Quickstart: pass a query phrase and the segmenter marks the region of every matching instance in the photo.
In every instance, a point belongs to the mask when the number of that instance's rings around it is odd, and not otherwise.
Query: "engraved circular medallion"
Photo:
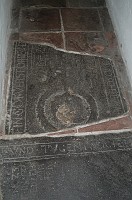
[[[81,96],[78,94],[73,94],[69,92],[60,91],[51,95],[46,99],[44,100],[43,94],[39,99],[38,104],[38,108],[40,107],[39,104],[41,104],[41,109],[44,109],[43,110],[43,115],[38,113],[40,119],[41,116],[40,122],[41,121],[42,123],[45,119],[50,125],[58,130],[63,128],[75,126],[73,125],[79,125],[87,123],[90,117],[91,113],[91,109],[89,104],[86,99]],[[42,110],[40,111],[42,114]],[[43,120],[42,118],[43,116]]]

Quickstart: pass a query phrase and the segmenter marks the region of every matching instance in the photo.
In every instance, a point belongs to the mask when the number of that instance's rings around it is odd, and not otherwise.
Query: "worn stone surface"
[[[25,0],[14,0],[13,3],[13,8],[17,8],[32,7],[65,7],[66,5],[66,0],[27,0],[29,1]]]
[[[111,49],[112,52],[114,49],[117,49],[118,45],[117,39],[115,33],[112,31],[108,32],[105,32],[105,37],[109,44],[109,48]]]
[[[28,6],[26,7],[33,6],[39,6],[54,7],[65,7],[66,5],[66,0],[36,0],[38,1],[34,0],[27,0],[29,1],[25,0],[21,0],[21,5],[24,6]]]
[[[65,32],[66,31],[100,31],[101,29],[100,21],[99,18],[98,13],[96,9],[72,9],[68,8],[66,9],[62,9],[62,15],[64,27]]]
[[[105,7],[106,5],[106,4],[105,0],[96,0],[97,2],[97,6],[100,7]]]
[[[19,33],[13,33],[12,35],[11,33],[10,40],[11,41],[18,41],[19,39]]]
[[[20,8],[21,7],[31,7],[29,6],[42,7],[40,6],[45,7],[85,7],[83,8],[88,7],[102,7],[106,6],[105,1],[106,0],[36,0],[38,1],[34,0],[14,0],[14,7]]]
[[[125,116],[123,117],[118,119],[110,120],[109,121],[96,124],[88,126],[81,128],[78,129],[78,132],[83,133],[89,132],[100,131],[104,131],[119,130],[128,129],[132,129],[132,121],[131,117],[127,116]]]
[[[57,9],[48,9],[42,8],[40,9],[23,9],[21,13],[21,19],[20,28],[20,32],[30,32],[34,31],[34,32],[51,31],[59,31],[61,30],[61,26],[60,19],[59,10]]]
[[[62,33],[54,33],[50,32],[52,33],[20,33],[19,36],[20,41],[28,42],[37,43],[45,43],[56,46],[56,47],[61,48],[63,49],[64,47],[63,42]]]
[[[105,39],[102,33],[96,32],[67,32],[65,33],[66,45],[66,49],[72,51],[83,52],[92,53],[90,54],[95,54],[106,55],[106,51],[108,47],[107,41]]]
[[[11,10],[13,11],[12,12],[11,17],[12,17],[11,24],[11,29],[15,30],[13,31],[19,31],[15,29],[18,29],[19,23],[19,17],[20,9],[19,8],[15,8]]]
[[[105,32],[114,32],[114,28],[113,27],[112,22],[109,15],[108,10],[107,8],[99,8],[99,10],[98,8],[99,12],[102,22],[104,29]]]
[[[106,0],[67,0],[67,7],[80,7],[84,8],[89,7],[105,7],[106,6],[105,1]]]
[[[92,56],[88,56],[62,52],[48,46],[27,44],[25,43],[16,42],[14,46],[14,51],[12,67],[11,82],[7,118],[7,129],[6,134],[17,134],[26,132],[33,133],[37,133],[55,131],[76,126],[98,121],[104,119],[115,117],[122,115],[127,111],[126,105],[121,93],[118,83],[113,64],[110,60],[104,58]]]
[[[110,134],[97,136],[77,137],[58,138],[54,139],[48,138],[40,138],[24,139],[11,141],[1,140],[0,143],[0,151],[1,189],[3,200],[44,200],[74,200],[72,199],[81,200],[87,199],[94,200],[102,200],[106,199],[115,200],[119,199],[122,200],[131,200],[132,192],[132,137],[132,133],[122,133],[118,134]]]
[[[97,3],[96,0],[88,0],[90,1],[86,0],[67,0],[67,6],[70,7],[97,7]]]

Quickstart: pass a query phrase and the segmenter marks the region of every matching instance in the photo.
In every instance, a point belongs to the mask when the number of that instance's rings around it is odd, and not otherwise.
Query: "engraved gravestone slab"
[[[57,131],[62,129],[74,127],[80,125],[84,125],[93,122],[119,116],[127,112],[127,108],[119,86],[113,64],[111,60],[99,57],[86,55],[82,55],[60,51],[48,46],[29,44],[18,42],[14,43],[14,51],[11,72],[11,80],[8,103],[6,126],[6,134],[21,134],[27,132],[33,134],[45,132]]]
[[[131,168],[132,164],[132,133],[128,132],[129,133],[111,134],[96,136],[77,137],[57,138],[37,138],[6,141],[0,141],[1,190],[3,200],[71,200],[83,200],[87,199],[94,200],[102,200],[106,199],[115,200],[119,199],[122,200],[126,199],[131,200],[132,192],[132,172]]]

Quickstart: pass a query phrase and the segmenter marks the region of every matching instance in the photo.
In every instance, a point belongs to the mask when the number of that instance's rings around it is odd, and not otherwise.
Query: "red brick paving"
[[[132,129],[132,119],[128,116],[124,117],[123,117],[119,119],[112,120],[98,124],[89,126],[82,128],[81,128],[77,131],[81,133],[83,132],[87,132],[100,131],[106,131],[117,130],[128,129]]]
[[[67,32],[65,33],[66,45],[66,49],[71,51],[84,52],[94,54],[105,54],[105,51],[107,47],[108,46],[102,33],[96,32]]]
[[[41,43],[47,43],[55,46],[59,48],[64,48],[63,43],[62,33],[52,33],[54,32],[50,33],[34,33],[30,32],[32,33],[20,33],[19,39],[26,42]]]

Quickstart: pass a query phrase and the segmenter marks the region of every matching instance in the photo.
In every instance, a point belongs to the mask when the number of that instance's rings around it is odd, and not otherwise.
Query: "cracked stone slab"
[[[127,111],[127,107],[119,86],[116,73],[112,61],[108,59],[100,57],[87,55],[83,55],[60,51],[48,46],[24,43],[20,42],[14,42],[14,48],[13,59],[11,69],[11,80],[9,92],[9,96],[7,109],[6,130],[6,134],[19,134],[28,133],[32,134],[52,132],[60,130],[88,124],[111,118],[115,118],[124,115]]]
[[[47,138],[42,137],[8,140],[0,140],[0,160],[1,182],[1,191],[3,200],[46,200],[74,200],[72,199],[81,200],[87,199],[94,200],[102,200],[106,199],[115,200],[119,199],[122,200],[126,199],[131,200],[132,192],[132,172],[131,168],[132,164],[132,132],[125,132],[123,133],[114,133],[102,135],[79,137]]]

